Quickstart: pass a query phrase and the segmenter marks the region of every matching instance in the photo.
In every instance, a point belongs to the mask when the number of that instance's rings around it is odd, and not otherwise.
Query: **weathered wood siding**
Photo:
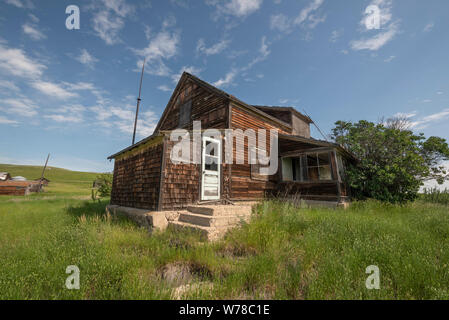
[[[162,176],[163,180],[162,184],[161,203],[161,210],[169,210],[183,208],[198,201],[200,192],[200,164],[186,164],[182,163],[176,164],[172,162],[170,155],[175,143],[168,139],[166,143],[165,156],[165,166]]]
[[[231,168],[230,187],[230,197],[237,200],[242,199],[258,199],[262,198],[266,195],[272,193],[276,187],[277,175],[270,176],[267,181],[263,181],[255,179],[251,176],[251,166],[248,161],[248,142],[245,137],[244,144],[244,164],[236,164],[236,149],[234,146],[234,163]],[[231,106],[231,129],[240,129],[244,131],[250,129],[256,130],[256,134],[258,129],[263,129],[268,130],[266,134],[267,140],[266,150],[269,152],[270,148],[269,129],[278,129],[280,133],[287,133],[284,129],[279,127],[265,119],[248,111],[242,109],[236,106]]]
[[[147,148],[137,153],[128,155],[125,154],[123,158],[115,159],[114,174],[111,198],[111,204],[130,207],[152,210],[158,210],[158,205],[160,181],[163,147],[163,142]]]
[[[201,121],[202,129],[214,128],[221,129],[225,129],[227,126],[227,110],[228,106],[227,99],[219,96],[191,81],[187,81],[181,88],[178,94],[174,98],[171,105],[168,106],[169,110],[167,115],[160,127],[160,130],[171,130],[179,128],[179,118],[180,106],[191,99],[191,119],[188,124],[182,128],[189,130],[193,129],[193,121]]]

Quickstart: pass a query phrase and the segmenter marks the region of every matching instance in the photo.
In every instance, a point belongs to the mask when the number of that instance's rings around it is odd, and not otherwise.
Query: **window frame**
[[[318,151],[305,152],[301,152],[290,154],[286,156],[281,156],[281,162],[280,178],[281,182],[306,183],[314,183],[333,182],[338,180],[338,176],[335,178],[334,169],[334,165],[332,160],[333,148],[328,150]],[[292,167],[292,180],[286,180],[284,177],[284,159],[291,159]],[[293,165],[293,159],[299,159],[300,168],[299,170],[300,176],[300,180],[293,180],[296,174],[293,174],[293,170],[296,168]],[[320,167],[329,167],[331,179],[320,179]],[[318,180],[311,180],[309,174],[309,168],[316,168],[318,172]],[[320,165],[319,154],[328,154],[329,163],[326,165]],[[314,154],[317,160],[317,165],[309,167],[308,162],[307,156]]]

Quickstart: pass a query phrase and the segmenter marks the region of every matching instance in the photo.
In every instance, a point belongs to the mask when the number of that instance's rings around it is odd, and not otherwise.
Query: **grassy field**
[[[49,188],[47,193],[20,198],[0,197],[0,299],[168,299],[176,297],[198,299],[449,299],[449,206],[420,202],[402,206],[395,206],[372,202],[354,203],[350,209],[298,209],[284,203],[266,202],[257,207],[252,222],[232,231],[221,241],[214,243],[203,243],[197,234],[169,230],[149,235],[147,231],[127,221],[109,216],[105,213],[106,201],[99,203],[84,200],[89,198],[91,181],[97,175],[54,170],[54,177],[48,176],[56,185]],[[82,273],[80,290],[65,289],[66,269],[68,265],[77,265]],[[365,270],[371,264],[380,268],[380,290],[368,290],[365,286],[367,275]],[[20,168],[13,170],[0,165],[0,170],[26,176]],[[173,274],[183,275],[176,279]]]

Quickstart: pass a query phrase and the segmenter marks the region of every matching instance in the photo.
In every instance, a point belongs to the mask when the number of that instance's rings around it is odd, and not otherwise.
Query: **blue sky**
[[[226,0],[74,1],[0,0],[0,163],[43,164],[47,153],[51,153],[50,165],[84,171],[111,171],[114,165],[105,158],[130,144],[141,63],[145,56],[147,63],[143,86],[138,138],[143,138],[151,134],[182,71],[186,70],[251,104],[295,106],[299,111],[305,110],[327,134],[336,120],[374,120],[399,114],[408,116],[416,131],[449,139],[448,123],[449,117],[449,2],[445,0],[340,0]],[[364,24],[365,10],[371,3],[380,7],[381,29],[368,30]],[[80,9],[80,30],[68,30],[65,25],[67,5],[77,5]],[[322,138],[314,129],[315,138]]]

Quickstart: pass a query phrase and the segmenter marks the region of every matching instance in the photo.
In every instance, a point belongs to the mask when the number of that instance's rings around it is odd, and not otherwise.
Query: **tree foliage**
[[[427,180],[436,179],[441,185],[449,176],[442,162],[449,160],[449,146],[443,138],[433,136],[426,139],[423,134],[416,135],[409,129],[410,125],[403,119],[389,119],[378,124],[363,120],[356,123],[341,121],[335,122],[335,127],[332,131],[332,138],[352,153],[359,159],[358,163],[349,166],[346,173],[346,178],[356,198],[373,198],[394,203],[400,203],[416,199],[420,186]]]
[[[99,201],[103,198],[105,198],[110,197],[112,188],[112,182],[113,178],[112,174],[107,173],[103,173],[105,174],[98,175],[96,179],[93,183],[92,194],[92,200],[94,201],[98,200]]]

